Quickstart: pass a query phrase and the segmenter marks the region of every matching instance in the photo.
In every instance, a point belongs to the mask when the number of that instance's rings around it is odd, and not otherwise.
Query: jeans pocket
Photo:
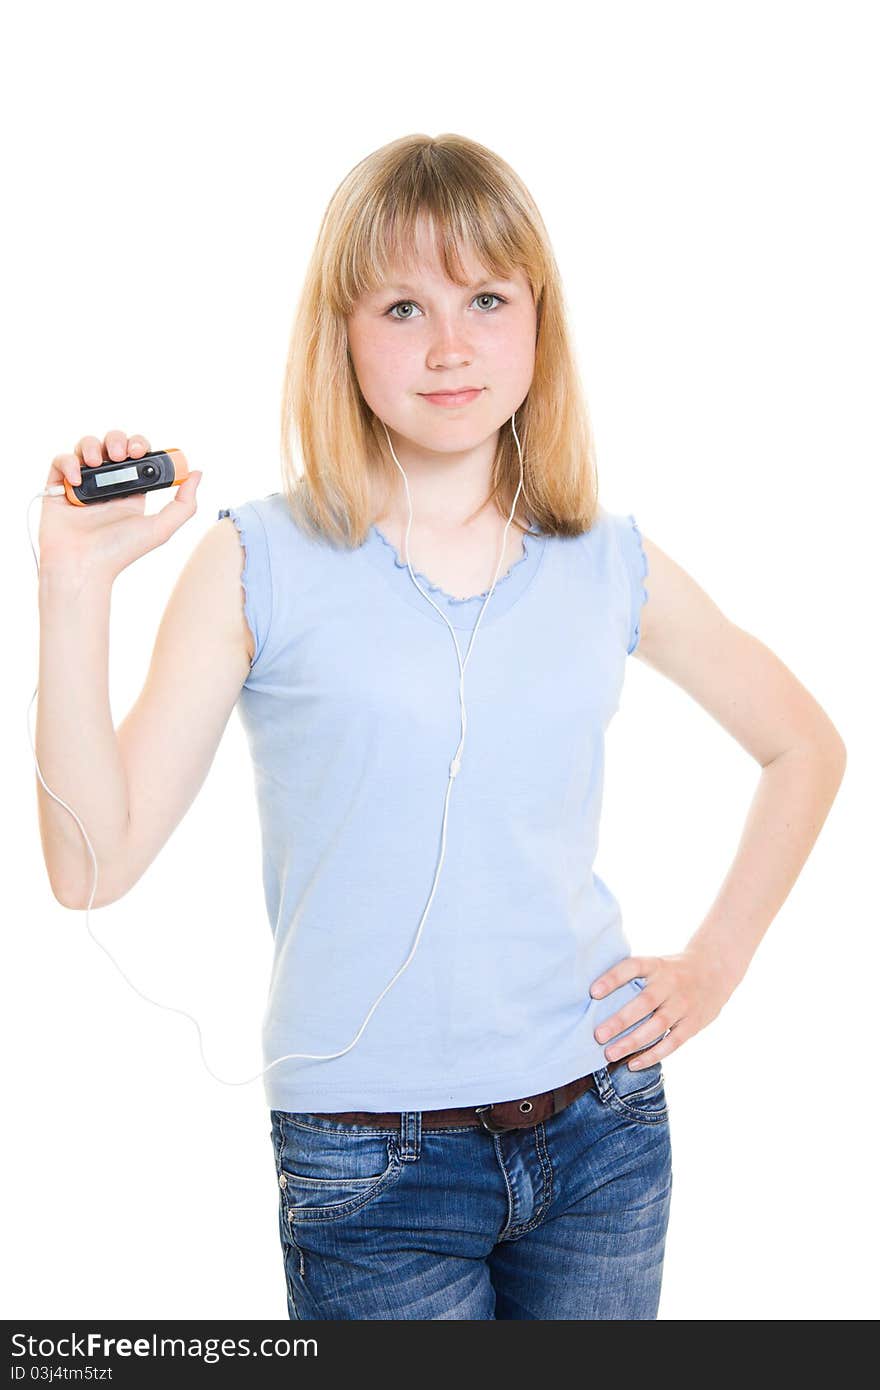
[[[668,1120],[668,1103],[665,1091],[665,1081],[661,1061],[633,1071],[626,1063],[611,1070],[602,1068],[608,1082],[607,1103],[617,1113],[642,1124],[659,1124]]]
[[[289,1222],[336,1220],[360,1211],[390,1188],[400,1176],[402,1165],[398,1141],[387,1133],[367,1131],[362,1133],[355,1127],[321,1127],[309,1124],[306,1116],[296,1120],[285,1112],[275,1112],[273,1123],[276,1135],[276,1167],[280,1192]]]

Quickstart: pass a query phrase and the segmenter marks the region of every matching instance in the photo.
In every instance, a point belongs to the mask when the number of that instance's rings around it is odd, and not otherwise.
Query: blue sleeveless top
[[[549,1090],[607,1063],[594,1029],[645,987],[641,977],[594,1001],[588,992],[594,979],[630,953],[617,900],[592,868],[597,850],[604,767],[604,732],[618,707],[627,656],[638,645],[647,561],[635,519],[600,510],[590,532],[571,539],[526,532],[523,556],[497,581],[464,673],[467,726],[460,768],[450,790],[444,862],[415,954],[348,1052],[374,1002],[410,954],[438,869],[448,772],[461,737],[458,660],[448,626],[414,585],[405,561],[376,525],[362,546],[348,550],[305,535],[280,491],[219,513],[233,518],[244,549],[244,612],[255,641],[254,658],[237,703],[253,763],[262,842],[264,891],[275,954],[262,1034],[265,1096],[271,1108],[295,1112],[421,1110],[499,1102]],[[453,623],[463,660],[486,594],[457,599],[417,572],[417,579]],[[278,1059],[286,1053],[339,1054],[330,1060]]]

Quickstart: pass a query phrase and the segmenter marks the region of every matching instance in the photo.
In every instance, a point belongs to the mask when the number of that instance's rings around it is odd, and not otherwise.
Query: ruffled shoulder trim
[[[263,652],[271,619],[272,595],[267,543],[262,520],[252,502],[241,506],[218,511],[218,519],[227,518],[232,520],[238,533],[243,555],[243,564],[240,579],[243,596],[244,615],[253,638],[254,653],[249,665],[252,671]],[[250,520],[252,513],[257,520]]]
[[[628,652],[629,655],[634,651],[640,639],[641,631],[641,613],[642,607],[649,597],[644,581],[648,574],[648,562],[640,530],[633,514],[627,514],[627,518],[635,545],[635,556],[636,564],[634,577],[637,585],[635,596],[634,608],[635,624]]]

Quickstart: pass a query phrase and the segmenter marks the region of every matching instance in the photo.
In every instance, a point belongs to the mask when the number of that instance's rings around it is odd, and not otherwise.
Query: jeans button
[[[282,1189],[286,1188],[287,1184],[287,1179],[286,1174],[282,1173],[279,1178],[279,1185]]]

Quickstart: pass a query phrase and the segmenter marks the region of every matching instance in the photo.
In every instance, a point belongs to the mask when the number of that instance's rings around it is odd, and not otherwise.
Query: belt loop
[[[420,1110],[411,1112],[401,1112],[400,1133],[400,1156],[404,1162],[410,1162],[418,1160],[420,1156],[422,1131],[421,1114]]]
[[[613,1090],[609,1077],[609,1072],[607,1066],[601,1066],[593,1072],[596,1087],[600,1100],[604,1103]]]

